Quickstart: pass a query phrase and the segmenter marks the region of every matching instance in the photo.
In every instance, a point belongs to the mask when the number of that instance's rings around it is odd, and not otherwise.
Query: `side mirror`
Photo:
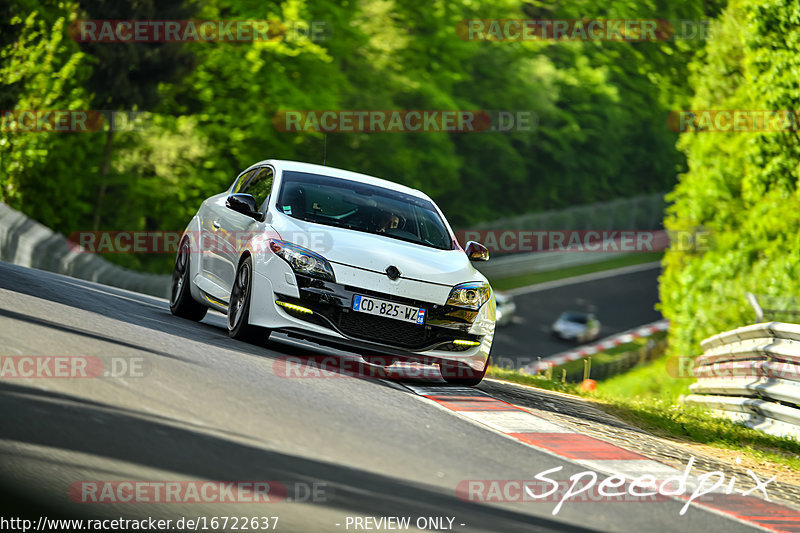
[[[236,193],[229,196],[226,201],[226,207],[240,213],[255,219],[261,223],[264,219],[264,214],[259,211],[254,197],[252,195],[240,193]]]
[[[487,248],[478,242],[472,241],[467,242],[465,251],[470,261],[489,261],[489,253]]]

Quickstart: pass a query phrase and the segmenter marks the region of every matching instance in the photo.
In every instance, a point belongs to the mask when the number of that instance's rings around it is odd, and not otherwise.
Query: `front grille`
[[[420,348],[430,344],[437,336],[424,326],[372,315],[350,311],[337,313],[339,314],[337,326],[346,335],[367,340],[411,348]]]
[[[466,345],[457,345],[453,343],[448,343],[437,347],[438,350],[449,351],[465,351],[474,347],[472,346]]]
[[[437,346],[450,351],[461,351],[470,347],[464,348],[451,344],[454,339],[479,340],[477,336],[468,334],[467,330],[473,319],[476,312],[453,308],[382,293],[376,291],[319,280],[298,275],[296,276],[300,293],[300,299],[279,295],[282,300],[307,307],[314,311],[314,315],[300,314],[293,315],[300,319],[333,328],[349,338],[368,341],[410,350],[422,350]],[[426,309],[426,325],[421,325],[350,310],[354,294],[360,294]],[[449,323],[450,327],[442,326]]]

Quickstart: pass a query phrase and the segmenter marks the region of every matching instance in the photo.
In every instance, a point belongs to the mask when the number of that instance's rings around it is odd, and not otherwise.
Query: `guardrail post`
[[[747,299],[750,304],[753,308],[755,312],[756,318],[757,323],[763,322],[764,318],[764,314],[762,309],[759,304],[756,297],[753,293],[749,292],[747,294]]]

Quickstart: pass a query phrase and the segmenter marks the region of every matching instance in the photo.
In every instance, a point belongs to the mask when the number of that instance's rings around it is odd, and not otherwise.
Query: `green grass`
[[[670,376],[666,368],[668,357],[663,357],[599,383],[596,391],[580,393],[586,397],[598,400],[605,411],[654,434],[686,440],[733,451],[760,461],[766,460],[787,466],[800,472],[800,443],[792,439],[773,436],[724,419],[713,417],[700,407],[683,404],[678,401],[680,396],[689,392],[688,387],[692,379],[681,379]]]
[[[800,443],[792,439],[777,437],[751,429],[731,421],[714,417],[699,407],[679,403],[680,396],[689,392],[688,387],[693,380],[672,377],[667,371],[668,357],[662,357],[651,362],[640,365],[628,372],[599,382],[596,391],[581,391],[577,385],[563,384],[505,369],[490,369],[488,375],[494,378],[577,395],[594,400],[599,408],[635,426],[657,435],[686,442],[693,442],[731,451],[758,461],[768,461],[800,471]]]
[[[680,396],[689,393],[688,385],[694,380],[672,377],[667,370],[668,357],[662,357],[638,366],[627,372],[599,382],[596,391],[582,391],[577,384],[563,384],[557,379],[563,367],[568,372],[583,369],[583,360],[573,361],[553,369],[553,380],[521,373],[515,370],[490,367],[486,375],[492,378],[581,396],[594,400],[601,409],[631,424],[656,435],[733,451],[757,461],[770,461],[800,472],[800,443],[792,439],[777,437],[751,429],[731,421],[714,417],[701,408],[680,403]],[[643,253],[628,255],[602,262],[571,267],[555,271],[542,272],[491,280],[492,286],[501,291],[590,273],[661,260],[663,253]],[[613,360],[615,355],[639,349],[649,338],[642,338],[593,355],[592,364],[599,364]],[[663,338],[666,333],[658,333],[650,338]]]
[[[490,280],[492,287],[497,290],[508,290],[520,287],[592,273],[612,269],[662,260],[663,252],[648,252],[627,255],[601,262],[564,268],[559,270],[540,272]]]
[[[667,363],[670,357],[661,357],[650,362],[635,367],[627,372],[599,382],[596,393],[599,397],[642,398],[655,398],[674,402],[678,400],[681,395],[690,393],[688,387],[694,380],[690,378],[675,378],[667,370]]]
[[[550,380],[532,375],[524,374],[514,370],[489,366],[487,373],[487,377],[528,385],[543,389],[576,394],[577,386],[569,383],[563,384],[559,381],[555,380]]]
[[[617,355],[624,353],[638,350],[644,346],[651,340],[657,341],[666,337],[666,332],[659,331],[648,337],[635,338],[632,342],[619,345],[604,351],[591,355],[591,365],[595,365],[608,363],[614,360]],[[573,360],[553,368],[553,376],[559,377],[563,368],[568,373],[584,370],[584,359]]]

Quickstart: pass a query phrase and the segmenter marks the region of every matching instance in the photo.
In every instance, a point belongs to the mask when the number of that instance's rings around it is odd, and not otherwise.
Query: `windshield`
[[[572,323],[585,324],[589,322],[589,318],[586,314],[574,312],[565,312],[561,315],[561,319]]]
[[[277,208],[285,214],[297,219],[332,226],[340,227],[406,241],[439,249],[452,249],[452,240],[440,216],[431,201],[400,192],[359,182],[303,172],[288,171],[284,172]]]

